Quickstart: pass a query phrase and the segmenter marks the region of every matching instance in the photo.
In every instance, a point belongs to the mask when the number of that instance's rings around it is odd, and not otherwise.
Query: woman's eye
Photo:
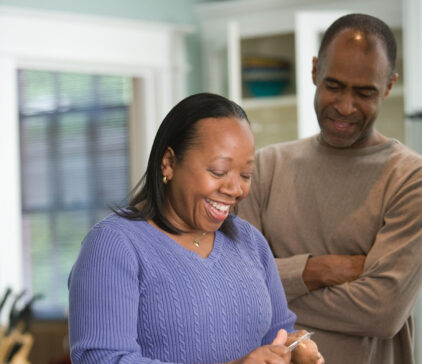
[[[214,176],[219,177],[223,177],[225,174],[225,172],[220,171],[210,170],[210,171]]]
[[[251,175],[247,174],[249,175],[241,175],[242,178],[246,180],[250,180],[251,179]]]

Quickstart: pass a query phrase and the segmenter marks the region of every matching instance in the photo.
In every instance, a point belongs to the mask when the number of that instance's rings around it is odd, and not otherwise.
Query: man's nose
[[[345,92],[338,96],[338,97],[335,104],[335,107],[339,114],[346,116],[350,115],[356,111],[355,100],[353,95],[349,92]]]

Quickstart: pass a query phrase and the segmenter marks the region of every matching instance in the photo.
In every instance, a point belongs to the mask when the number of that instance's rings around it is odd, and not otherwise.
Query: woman
[[[266,242],[261,234],[247,222],[230,214],[230,210],[249,192],[254,162],[254,140],[245,112],[236,104],[218,95],[198,94],[184,99],[171,110],[162,123],[155,138],[145,175],[140,183],[140,191],[131,198],[129,206],[108,217],[93,227],[84,240],[80,253],[69,278],[70,300],[69,324],[72,360],[74,364],[103,363],[229,363],[233,364],[290,363],[290,351],[285,347],[287,332],[292,333],[296,316],[289,310],[273,258]],[[319,353],[310,350],[306,357]]]

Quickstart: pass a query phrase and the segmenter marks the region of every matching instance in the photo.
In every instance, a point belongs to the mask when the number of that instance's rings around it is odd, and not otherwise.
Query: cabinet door
[[[252,30],[236,21],[228,22],[226,29],[227,57],[227,89],[229,98],[239,103],[245,110],[249,117],[255,137],[256,149],[260,148],[270,144],[297,139],[297,127],[295,81],[294,71],[295,65],[293,19],[290,26],[282,29],[273,29],[262,31]]]
[[[344,11],[326,11],[322,12],[313,11],[309,12],[298,12],[295,16],[295,33],[296,65],[296,79],[297,101],[298,125],[298,137],[302,138],[313,135],[319,132],[319,128],[314,109],[313,104],[315,89],[313,84],[311,75],[312,65],[312,58],[317,55],[322,35],[329,25],[339,17],[347,13]]]

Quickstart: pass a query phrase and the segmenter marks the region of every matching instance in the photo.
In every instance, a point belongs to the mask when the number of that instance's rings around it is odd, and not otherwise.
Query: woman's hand
[[[316,343],[312,340],[308,338],[302,342],[292,351],[291,356],[291,360],[293,364],[324,364],[324,359],[321,354],[318,350]],[[289,345],[307,333],[305,330],[301,330],[294,333],[289,334],[285,345]]]
[[[228,363],[226,364],[290,364],[291,360],[291,354],[289,350],[285,345],[287,338],[287,332],[284,330],[280,330],[277,335],[273,342],[269,345],[262,346],[254,350],[242,358]]]

